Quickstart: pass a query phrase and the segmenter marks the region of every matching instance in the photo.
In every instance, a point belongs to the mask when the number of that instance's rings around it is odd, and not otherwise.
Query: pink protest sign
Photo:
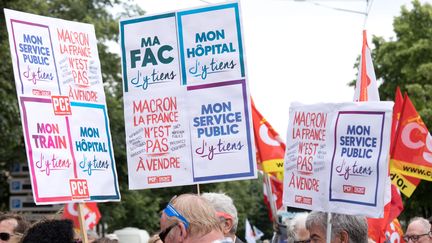
[[[5,9],[6,18],[17,93],[21,115],[34,199],[37,204],[49,204],[76,201],[103,201],[120,200],[115,164],[111,140],[100,66],[94,30],[92,25],[51,18]]]

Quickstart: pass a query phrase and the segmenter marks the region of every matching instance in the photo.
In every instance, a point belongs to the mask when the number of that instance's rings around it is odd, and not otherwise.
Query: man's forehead
[[[417,233],[415,232],[425,233],[422,231],[426,231],[429,229],[425,229],[423,224],[421,223],[423,222],[421,222],[417,220],[418,221],[414,221],[410,224],[409,225],[407,229],[407,232],[412,232]]]
[[[9,218],[9,219],[2,220],[0,223],[0,227],[4,229],[10,229],[12,232],[18,225],[18,224],[17,220],[13,218]]]
[[[325,238],[325,228],[324,230],[321,226],[314,224],[312,224],[309,230],[310,235],[311,239],[312,237],[316,237]]]

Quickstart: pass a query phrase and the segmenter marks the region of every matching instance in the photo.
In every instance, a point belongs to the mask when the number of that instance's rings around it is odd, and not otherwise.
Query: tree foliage
[[[432,24],[432,7],[429,3],[421,4],[418,0],[414,0],[410,9],[405,6],[401,7],[401,15],[395,18],[393,25],[396,36],[394,40],[387,41],[380,37],[374,37],[373,40],[375,47],[372,54],[377,78],[381,80],[382,84],[379,88],[381,100],[393,100],[395,91],[397,86],[401,87],[402,92],[407,92],[409,96],[426,125],[430,130],[432,127]],[[407,219],[417,215],[428,217],[432,215],[432,183],[427,181],[422,181],[420,185],[416,190],[411,198],[405,200],[405,210],[402,216]]]
[[[144,15],[144,11],[129,2],[124,2],[120,0],[51,0],[47,1],[37,0],[30,1],[24,0],[0,0],[1,7],[10,9],[73,21],[89,23],[94,25],[98,42],[98,50],[101,64],[112,137],[120,189],[122,198],[120,202],[99,203],[99,207],[102,213],[102,221],[109,226],[108,231],[126,227],[137,227],[153,232],[159,229],[159,222],[160,212],[173,195],[196,192],[196,186],[174,187],[170,188],[134,191],[128,190],[126,152],[121,77],[120,59],[118,54],[110,52],[108,43],[116,43],[118,39],[118,22],[120,17]],[[7,172],[11,163],[19,161],[26,162],[26,157],[14,80],[4,13],[0,11],[0,52],[2,56],[2,64],[0,68],[0,130],[3,136],[0,140],[0,197],[0,211],[8,210],[9,196],[7,180],[10,176]],[[250,180],[201,185],[201,191],[217,191],[224,192],[233,197],[239,212],[239,234],[243,239],[244,231],[244,221],[246,217],[253,223],[270,236],[272,229],[263,200],[261,180]],[[114,16],[113,12],[119,10],[124,11]]]

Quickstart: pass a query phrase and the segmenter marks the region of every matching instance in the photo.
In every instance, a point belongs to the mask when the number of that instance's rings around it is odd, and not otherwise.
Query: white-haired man
[[[407,228],[406,233],[403,238],[404,238],[405,242],[410,243],[408,242],[425,243],[432,243],[432,233],[431,224],[425,219],[421,217],[416,217],[412,219],[411,219]]]
[[[238,243],[244,243],[236,235],[237,228],[238,224],[238,217],[237,210],[233,202],[232,198],[223,193],[202,193],[202,197],[208,200],[213,207],[215,208],[217,216],[218,216],[222,225],[223,232],[225,236],[231,238],[233,242]]]
[[[196,243],[194,242],[206,243],[221,242],[224,238],[219,220],[216,216],[216,212],[207,200],[195,194],[183,194],[171,200],[163,211],[160,220],[160,225],[161,231],[159,235],[160,240],[165,243]]]
[[[291,240],[295,243],[307,243],[310,241],[310,237],[309,232],[306,228],[306,220],[308,216],[308,212],[301,212],[303,213],[299,213],[295,214],[294,218],[289,222],[289,230],[291,234],[290,235],[295,239]]]
[[[331,222],[331,243],[368,243],[368,227],[366,218],[362,216],[357,216],[340,214],[332,213]],[[308,215],[306,222],[306,228],[309,230],[311,243],[322,243],[326,242],[327,217],[327,213],[314,211]]]

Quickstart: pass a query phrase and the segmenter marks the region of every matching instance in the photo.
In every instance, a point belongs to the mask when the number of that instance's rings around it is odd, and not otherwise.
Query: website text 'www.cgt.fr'
[[[432,171],[413,167],[405,166],[403,166],[403,171],[404,171],[417,174],[420,175],[422,175],[432,178]]]

